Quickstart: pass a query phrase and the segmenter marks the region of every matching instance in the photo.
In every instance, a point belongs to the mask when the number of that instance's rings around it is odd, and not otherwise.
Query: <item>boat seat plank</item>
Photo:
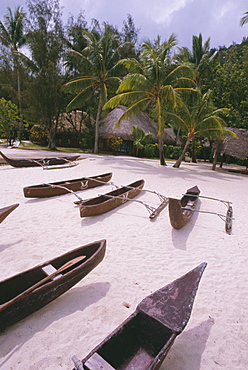
[[[85,363],[84,365],[87,370],[115,370],[115,369],[97,353],[95,352]]]
[[[48,276],[54,273],[56,270],[50,263],[49,265],[42,267],[43,272]],[[62,276],[62,274],[58,274],[51,278],[52,280],[56,280],[58,278]]]

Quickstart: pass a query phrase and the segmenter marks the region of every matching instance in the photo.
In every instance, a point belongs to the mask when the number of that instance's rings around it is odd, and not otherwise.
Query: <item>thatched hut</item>
[[[236,135],[236,137],[228,136],[223,140],[216,140],[213,145],[213,147],[215,151],[215,156],[216,160],[215,160],[213,165],[213,169],[215,169],[216,164],[217,160],[217,155],[220,154],[224,160],[224,155],[226,154],[238,159],[245,160],[248,156],[248,130],[240,128],[225,128],[228,130],[232,132]],[[223,159],[220,164],[221,168],[223,164]],[[247,163],[246,165],[246,172],[247,170]]]
[[[133,147],[132,126],[138,126],[146,133],[150,132],[152,135],[152,139],[154,143],[158,141],[157,134],[157,126],[155,122],[146,114],[142,112],[138,114],[123,120],[117,128],[116,123],[126,110],[125,106],[120,105],[114,109],[101,121],[99,129],[99,135],[100,139],[99,146],[100,150],[107,150],[108,145],[107,144],[108,138],[112,135],[116,137],[120,137],[122,139],[122,143],[119,151],[130,155],[133,151]],[[164,142],[169,145],[169,144],[174,145],[176,144],[176,136],[171,128],[166,128],[164,131]]]
[[[223,142],[223,153],[230,155],[237,158],[242,159],[248,158],[248,130],[240,128],[226,128],[230,131],[231,131],[237,135],[237,138],[231,137],[226,137]]]

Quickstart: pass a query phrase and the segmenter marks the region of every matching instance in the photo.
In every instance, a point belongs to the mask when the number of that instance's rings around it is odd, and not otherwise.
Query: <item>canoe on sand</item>
[[[144,185],[144,180],[142,179],[125,186],[123,186],[115,190],[110,192],[91,199],[85,200],[79,202],[80,216],[83,217],[93,216],[105,213],[117,207],[138,195],[143,187]]]
[[[140,302],[135,311],[118,327],[87,355],[82,361],[78,360],[76,356],[72,358],[75,365],[74,370],[84,369],[91,370],[96,370],[100,369],[109,370],[146,370],[159,369],[163,361],[177,336],[183,331],[189,320],[193,305],[194,300],[202,274],[207,264],[203,263],[183,276],[148,296]]]
[[[17,203],[6,207],[0,208],[0,223],[3,222],[4,219],[15,209],[19,206],[19,203]]]
[[[0,151],[1,156],[4,158],[7,163],[14,167],[36,167],[40,166],[42,167],[46,166],[61,165],[70,163],[76,160],[81,156],[79,155],[64,156],[52,157],[39,158],[35,159],[36,158],[30,159],[18,159],[10,158],[5,155]]]
[[[88,177],[84,177],[75,179],[67,180],[45,184],[35,185],[28,186],[23,188],[24,196],[28,198],[39,198],[56,196],[60,195],[65,194],[71,191],[74,192],[87,189],[92,188],[103,185],[109,181],[112,177],[112,173],[106,173],[96,176]]]
[[[106,244],[106,240],[101,240],[80,247],[70,251],[55,258],[0,282],[0,330],[3,330],[41,308],[61,295],[77,283],[83,278],[101,262],[105,254]]]
[[[186,225],[189,221],[193,214],[200,192],[199,188],[196,186],[193,187],[187,190],[186,194],[180,199],[169,198],[169,214],[170,222],[173,228],[178,229],[179,229]]]

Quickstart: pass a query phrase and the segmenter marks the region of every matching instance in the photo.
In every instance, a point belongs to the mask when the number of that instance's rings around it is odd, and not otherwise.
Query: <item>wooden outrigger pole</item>
[[[155,219],[164,208],[168,205],[169,199],[165,196],[155,191],[150,190],[146,189],[139,189],[139,191],[149,192],[157,195],[161,201],[161,202],[158,207],[154,207],[144,202],[134,199],[125,197],[125,199],[143,204],[150,213],[149,219]],[[100,180],[94,180],[96,181],[107,185],[111,185],[117,188],[122,187],[122,185],[118,186],[112,182],[110,182],[106,183]],[[124,197],[112,196],[104,194],[101,194],[98,196],[103,195],[111,198],[124,199]],[[78,198],[80,200],[74,202],[75,204],[79,204],[81,199],[80,198],[80,197],[75,194]],[[135,189],[134,187],[127,185],[125,185],[125,187],[131,189]],[[84,177],[87,179],[92,179],[89,177]]]
[[[218,201],[222,203],[227,207],[227,211],[225,215],[216,212],[206,211],[196,210],[190,209],[192,212],[205,213],[217,215],[219,217],[225,222],[225,229],[226,233],[230,235],[232,230],[232,221],[234,220],[233,215],[233,211],[232,202],[223,200],[216,198],[206,196],[198,195],[199,198],[201,198]],[[195,195],[190,195],[193,196]]]
[[[168,204],[168,198],[165,198],[157,208],[154,207],[142,201],[136,199],[130,198],[125,197],[127,196],[112,196],[108,194],[99,194],[99,196],[105,196],[110,198],[123,199],[123,203],[125,203],[127,201],[132,201],[137,202],[145,206],[148,211],[150,214],[149,218],[151,219],[155,219],[158,215]],[[132,188],[131,186],[130,188]],[[146,191],[145,189],[144,191]]]

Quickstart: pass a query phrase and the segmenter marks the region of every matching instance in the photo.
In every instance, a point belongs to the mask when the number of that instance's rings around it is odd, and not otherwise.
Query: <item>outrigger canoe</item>
[[[192,216],[200,193],[199,187],[195,186],[187,190],[186,194],[180,199],[169,198],[169,214],[170,222],[173,228],[178,229],[179,229],[186,225],[189,221]]]
[[[125,186],[123,186],[117,189],[107,193],[91,199],[85,200],[79,202],[80,216],[83,217],[93,216],[105,213],[117,207],[138,195],[140,192],[144,185],[144,180],[142,179]]]
[[[86,177],[56,182],[46,184],[34,185],[28,186],[23,188],[24,196],[28,198],[39,198],[56,196],[68,193],[69,192],[74,192],[100,186],[108,182],[112,178],[112,173],[107,173],[96,176]]]
[[[100,263],[104,257],[106,246],[106,240],[103,239],[80,247],[28,270],[0,282],[0,331],[6,328],[22,319],[46,305],[64,293],[76,284]]]
[[[135,311],[118,327],[87,355],[82,361],[78,360],[76,356],[72,358],[75,365],[74,370],[84,369],[91,370],[96,370],[100,369],[109,370],[150,370],[159,369],[163,361],[177,336],[183,331],[189,320],[193,305],[194,300],[202,274],[207,264],[203,263],[183,276],[148,296],[140,302]]]
[[[5,155],[0,151],[1,156],[2,156],[7,163],[14,167],[36,167],[40,166],[42,167],[58,165],[62,165],[74,162],[76,160],[81,156],[79,155],[63,156],[53,157],[49,157],[33,159],[16,159],[10,158]]]
[[[2,208],[0,208],[0,223],[3,222],[4,219],[15,209],[19,206],[19,203],[18,203]]]

